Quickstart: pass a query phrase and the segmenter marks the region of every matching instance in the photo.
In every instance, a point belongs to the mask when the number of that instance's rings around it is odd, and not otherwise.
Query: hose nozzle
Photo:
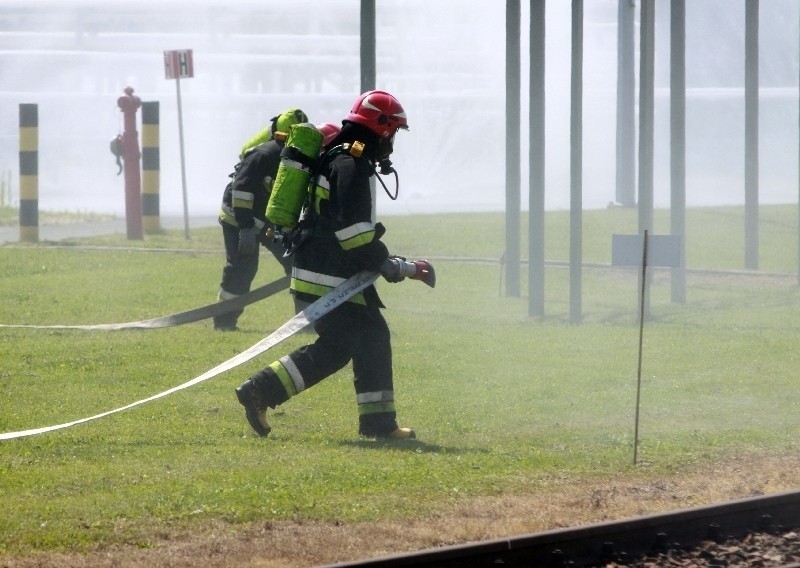
[[[408,278],[419,280],[434,289],[436,282],[436,277],[434,267],[426,260],[411,261],[413,262],[403,261],[401,264],[401,273]]]

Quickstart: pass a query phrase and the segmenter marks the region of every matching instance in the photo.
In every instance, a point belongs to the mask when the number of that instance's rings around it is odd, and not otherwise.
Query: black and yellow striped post
[[[142,102],[142,214],[143,226],[145,233],[150,234],[160,233],[162,229],[160,223],[160,159],[159,136],[159,102]]]
[[[21,241],[37,242],[39,238],[38,215],[38,104],[19,104],[19,160],[20,182],[19,216],[20,236]]]

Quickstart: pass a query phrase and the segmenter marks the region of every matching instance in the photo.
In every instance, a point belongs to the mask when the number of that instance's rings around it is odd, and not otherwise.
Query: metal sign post
[[[649,295],[648,288],[647,266],[676,267],[681,266],[681,258],[680,237],[670,235],[648,236],[648,230],[644,230],[643,235],[612,235],[612,265],[621,266],[633,266],[641,268],[641,282],[639,312],[639,338],[635,416],[633,465],[637,465],[638,453],[639,421],[643,343],[643,335],[646,307],[646,301]]]
[[[185,162],[183,127],[180,82],[180,78],[189,78],[193,77],[193,63],[192,50],[188,50],[173,50],[164,52],[165,73],[166,79],[176,79],[176,85],[179,135],[181,172],[182,184],[185,235],[185,239],[190,240]]]

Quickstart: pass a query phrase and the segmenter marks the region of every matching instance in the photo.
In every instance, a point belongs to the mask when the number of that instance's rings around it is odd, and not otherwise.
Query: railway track
[[[393,568],[398,567],[456,568],[511,567],[541,568],[622,566],[636,558],[678,549],[685,550],[695,548],[710,541],[719,542],[742,538],[750,534],[772,534],[800,527],[800,491],[796,491],[733,501],[720,504],[621,520],[457,546],[446,547],[362,561],[335,564],[336,568],[359,567]],[[800,568],[800,562],[778,563],[768,564],[785,568]],[[733,564],[710,563],[709,566],[728,566]],[[669,565],[698,566],[689,563]],[[668,565],[654,563],[649,566]],[[746,562],[737,566],[749,566]]]

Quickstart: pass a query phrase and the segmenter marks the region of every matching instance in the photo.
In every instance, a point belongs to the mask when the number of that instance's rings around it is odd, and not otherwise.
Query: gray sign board
[[[648,249],[647,262],[648,266],[665,267],[677,267],[681,265],[680,237],[669,235],[648,235],[647,239]],[[612,265],[619,266],[642,266],[644,239],[644,235],[621,235],[613,234],[612,239]]]

